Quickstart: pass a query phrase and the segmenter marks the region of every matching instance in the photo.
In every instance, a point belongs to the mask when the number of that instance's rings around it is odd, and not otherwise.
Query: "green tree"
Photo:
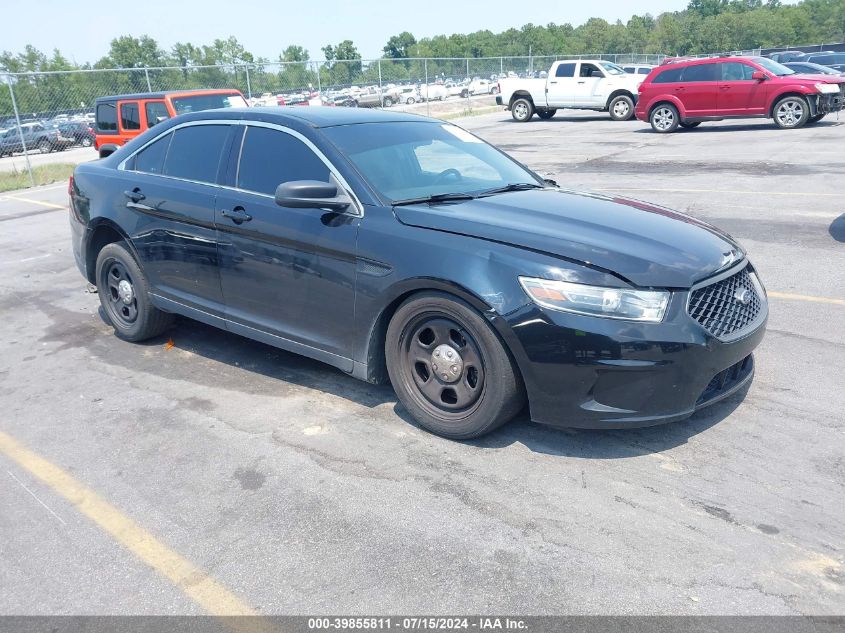
[[[417,43],[416,38],[409,32],[405,31],[397,35],[390,37],[383,49],[385,57],[395,59],[406,58],[410,57],[410,53],[413,46]]]

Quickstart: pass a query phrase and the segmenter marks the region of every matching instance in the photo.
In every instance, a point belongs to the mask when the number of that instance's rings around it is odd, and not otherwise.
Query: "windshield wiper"
[[[511,183],[504,186],[483,191],[477,196],[480,197],[515,191],[535,189],[541,189],[546,188],[542,185],[531,183]]]
[[[456,201],[471,200],[476,198],[472,194],[464,193],[440,193],[416,198],[412,198],[395,201],[393,202],[393,206],[399,206],[426,203],[432,204],[433,203]]]

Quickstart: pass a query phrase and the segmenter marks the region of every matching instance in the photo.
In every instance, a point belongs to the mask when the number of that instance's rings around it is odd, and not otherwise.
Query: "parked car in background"
[[[29,151],[37,150],[42,153],[65,150],[76,143],[75,139],[56,128],[40,122],[30,122],[21,124],[20,132],[16,127],[7,130],[0,141],[0,157],[24,151],[24,147]]]
[[[637,119],[649,122],[655,131],[661,133],[672,132],[679,127],[692,128],[704,121],[714,121],[731,118],[769,117],[781,128],[792,129],[821,120],[827,113],[839,111],[845,107],[845,78],[830,76],[814,76],[798,74],[786,67],[765,57],[726,57],[691,61],[661,67],[652,72],[641,86],[636,109]]]
[[[196,90],[116,95],[97,98],[95,102],[95,145],[101,157],[105,157],[133,138],[159,123],[181,114],[209,109],[247,106],[246,100],[238,90],[230,89]]]
[[[443,100],[448,97],[448,91],[442,84],[423,84],[420,88],[420,93],[421,99],[426,101]]]
[[[405,410],[427,430],[457,440],[480,436],[507,422],[525,407],[532,420],[550,425],[608,429],[650,426],[688,418],[696,411],[741,391],[753,378],[755,349],[763,339],[768,313],[766,293],[742,246],[724,232],[695,218],[642,202],[560,190],[478,137],[445,121],[398,113],[329,108],[265,108],[192,113],[160,125],[106,159],[79,164],[69,184],[72,253],[83,277],[97,287],[103,315],[123,341],[142,341],[166,332],[175,313],[327,363],[360,380],[391,384]]]
[[[802,61],[800,62],[788,62],[783,64],[798,74],[817,74],[826,75],[845,76],[845,72],[839,71],[830,67],[815,63]]]
[[[336,106],[349,107],[358,107],[357,101],[350,95],[346,94],[336,95],[330,99]]]
[[[648,75],[655,66],[646,64],[630,64],[621,66],[626,73],[634,75]]]
[[[67,137],[73,138],[76,143],[84,147],[90,147],[94,145],[96,139],[96,135],[92,127],[85,121],[77,121],[71,120],[66,122],[57,124],[57,128]]]
[[[397,103],[408,104],[413,104],[421,100],[419,92],[416,86],[400,86],[395,89],[397,101]]]
[[[494,95],[498,93],[498,83],[489,81],[484,79],[473,79],[468,85],[464,86],[460,96],[464,98],[469,96],[484,95]]]
[[[815,63],[832,68],[841,72],[845,72],[845,53],[831,53],[815,53],[809,54],[800,61],[805,61]]]
[[[396,103],[397,97],[387,94],[376,86],[371,86],[364,89],[354,96],[356,102],[358,107],[366,108],[389,107]]]
[[[504,79],[499,82],[500,93],[496,98],[496,103],[511,111],[513,119],[519,122],[528,122],[535,112],[542,119],[549,119],[561,108],[596,110],[609,112],[611,119],[622,121],[632,118],[637,97],[637,88],[645,77],[627,74],[620,66],[602,60],[561,60],[553,63],[545,79]]]
[[[806,54],[803,51],[791,50],[781,51],[769,54],[767,57],[774,61],[782,64],[788,62],[800,60],[804,58]]]

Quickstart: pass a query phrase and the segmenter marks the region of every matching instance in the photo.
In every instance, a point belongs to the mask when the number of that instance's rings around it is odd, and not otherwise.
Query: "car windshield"
[[[608,62],[601,62],[600,65],[605,69],[608,74],[613,75],[617,75],[626,74],[624,70],[620,67],[612,63]]]
[[[408,200],[443,195],[474,196],[491,190],[516,186],[539,187],[545,184],[526,169],[493,147],[461,128],[450,124],[424,121],[402,121],[398,122],[370,123],[324,128],[324,133],[348,158],[357,169],[382,196],[394,203]]]
[[[246,107],[247,103],[239,93],[221,93],[219,94],[203,94],[179,97],[173,97],[172,102],[175,110],[177,114],[181,114],[212,109],[242,107]]]
[[[797,74],[793,70],[779,63],[767,58],[758,57],[754,58],[754,62],[773,74],[777,76],[783,76]]]

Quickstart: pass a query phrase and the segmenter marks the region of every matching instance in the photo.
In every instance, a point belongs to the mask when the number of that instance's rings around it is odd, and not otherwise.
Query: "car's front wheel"
[[[439,292],[426,292],[411,297],[399,307],[391,320],[386,335],[386,359],[389,376],[400,402],[423,427],[436,434],[452,439],[469,439],[489,432],[510,420],[524,406],[523,386],[514,362],[493,329],[479,313],[460,299]]]
[[[47,153],[51,152],[53,148],[50,142],[46,139],[41,139],[37,145],[37,149],[38,149],[40,153]]]
[[[526,122],[530,120],[535,111],[533,103],[528,98],[520,98],[515,100],[511,106],[511,110],[513,119],[518,122]]]
[[[804,97],[796,96],[787,96],[777,102],[774,107],[773,112],[775,124],[782,129],[794,129],[799,128],[806,124],[810,116],[809,105]]]
[[[608,108],[611,119],[618,121],[625,121],[631,119],[634,115],[634,103],[632,97],[625,95],[619,95],[610,101]]]
[[[679,125],[680,120],[679,113],[676,107],[671,104],[665,103],[657,106],[652,110],[649,119],[652,128],[655,132],[662,133],[669,133],[675,131]]]
[[[149,286],[145,276],[127,247],[123,242],[107,244],[99,253],[96,262],[96,284],[103,311],[119,338],[129,341],[141,341],[159,335],[169,327],[172,322],[172,315],[158,309],[152,305],[149,295]]]
[[[89,137],[83,137],[80,143],[82,147],[90,147],[93,143],[92,139]]]

